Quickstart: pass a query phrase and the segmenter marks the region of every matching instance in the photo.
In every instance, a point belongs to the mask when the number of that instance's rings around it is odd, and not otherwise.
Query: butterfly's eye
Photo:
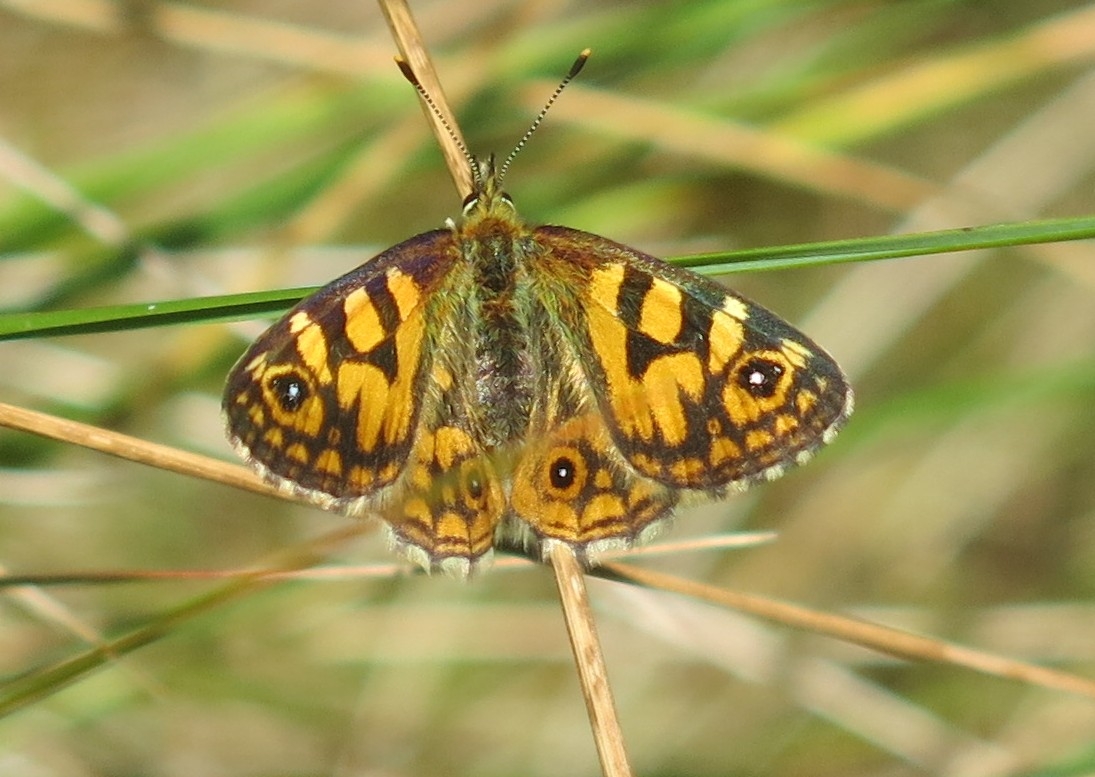
[[[310,395],[310,390],[305,380],[295,372],[274,377],[268,383],[269,389],[283,410],[287,412],[296,412]]]
[[[586,474],[585,462],[579,451],[568,449],[556,452],[548,458],[547,475],[547,484],[554,496],[562,498],[572,498],[576,497],[584,485]]]
[[[738,376],[739,385],[754,396],[763,398],[770,397],[775,393],[779,385],[780,379],[784,372],[784,365],[768,359],[754,358],[746,362],[740,369]]]

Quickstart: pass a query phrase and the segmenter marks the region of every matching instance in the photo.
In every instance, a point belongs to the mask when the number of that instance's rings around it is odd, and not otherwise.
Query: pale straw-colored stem
[[[597,750],[605,777],[629,777],[632,773],[628,760],[604,659],[584,580],[584,574],[572,548],[564,543],[553,543],[550,556],[562,604],[562,609]]]

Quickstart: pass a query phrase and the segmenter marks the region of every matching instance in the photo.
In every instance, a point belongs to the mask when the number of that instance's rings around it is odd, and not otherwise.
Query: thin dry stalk
[[[746,613],[785,625],[832,637],[908,660],[927,661],[962,667],[993,676],[1012,679],[1049,689],[1065,691],[1095,699],[1095,681],[1071,674],[914,634],[897,629],[842,616],[824,613],[773,599],[731,591],[639,567],[615,563],[606,563],[601,567],[609,576],[647,587],[676,593]]]
[[[582,569],[571,546],[556,542],[552,547],[551,559],[562,604],[563,613],[603,773],[607,777],[629,777],[632,773],[629,765],[604,659],[587,593]]]
[[[77,445],[128,460],[268,496],[289,497],[263,482],[258,476],[245,467],[154,443],[113,431],[0,402],[0,426],[31,433],[59,441]]]
[[[441,149],[460,196],[464,198],[473,192],[473,183],[465,150],[466,146],[453,112],[449,104],[427,49],[405,0],[380,0],[379,4],[400,51],[400,55],[407,65],[425,94],[429,95],[432,105],[422,102],[422,109]]]
[[[552,554],[552,561],[563,606],[563,612],[582,687],[603,772],[606,777],[628,777],[632,773],[628,763],[604,662],[591,611],[581,568],[569,546],[555,545]],[[445,156],[447,165],[462,196],[472,193],[472,183],[464,142],[433,65],[408,7],[403,0],[381,0],[380,4],[399,48],[405,64],[424,97],[423,109]]]
[[[745,612],[786,625],[823,634],[906,659],[937,662],[965,667],[974,671],[1095,698],[1095,682],[1079,676],[862,621],[818,612],[783,602],[716,588],[662,573],[610,562],[602,567],[612,575],[648,587],[675,592]],[[246,468],[97,427],[6,404],[0,402],[0,425],[80,446],[139,463],[265,495],[290,498],[267,485]],[[603,669],[581,665],[588,646],[572,643],[585,690],[585,675],[604,674]],[[561,591],[579,588],[585,594],[579,571],[577,582],[557,579]],[[572,640],[576,637],[564,597],[564,610]],[[560,575],[560,565],[553,553],[556,574]],[[604,665],[597,646],[596,657]],[[596,634],[589,623],[595,643]],[[588,614],[588,600],[583,606]],[[596,725],[591,707],[590,716]]]
[[[339,544],[360,531],[355,527],[341,529],[303,545],[271,555],[253,569],[234,577],[222,586],[174,608],[169,608],[156,617],[119,637],[106,641],[97,638],[91,641],[89,649],[53,664],[25,674],[5,683],[0,698],[0,718],[51,695],[84,677],[90,672],[172,632],[177,625],[207,611],[277,582],[279,571],[291,571],[315,565],[330,553],[333,545]]]
[[[171,2],[149,2],[138,15],[124,5],[97,0],[49,0],[45,2],[4,2],[4,6],[13,6],[18,14],[51,25],[65,26],[107,35],[156,35],[177,46],[233,53],[243,57],[272,61],[318,71],[357,75],[366,67],[372,67],[381,55],[375,46],[360,37],[322,31],[215,7],[201,8],[194,4]]]

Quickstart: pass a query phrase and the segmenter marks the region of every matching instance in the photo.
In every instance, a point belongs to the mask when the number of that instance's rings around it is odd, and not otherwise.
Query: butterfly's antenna
[[[591,50],[587,48],[580,53],[568,72],[562,80],[532,123],[502,164],[499,170],[498,176],[499,180],[504,178],[507,170],[516,155],[520,152],[543,121],[548,111],[566,87],[581,71],[591,54]]]
[[[465,144],[449,123],[431,96],[425,89],[415,74],[408,61],[400,56],[395,56],[395,61],[405,78],[415,89],[448,134],[469,165],[477,188],[481,188],[483,183],[480,171],[475,159]]]

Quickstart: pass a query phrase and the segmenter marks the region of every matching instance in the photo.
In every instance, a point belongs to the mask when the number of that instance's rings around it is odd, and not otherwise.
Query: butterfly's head
[[[471,194],[464,200],[463,215],[465,219],[490,213],[497,214],[500,210],[515,211],[512,199],[502,188],[502,179],[506,169],[497,167],[495,158],[492,154],[482,159],[475,157],[470,158],[474,188]]]
[[[463,213],[465,221],[479,216],[494,215],[506,215],[511,217],[515,211],[512,200],[500,187],[511,162],[525,145],[543,121],[548,111],[567,85],[581,70],[591,54],[590,49],[585,49],[579,55],[565,76],[527,130],[501,165],[497,165],[493,155],[481,159],[472,155],[458,133],[454,131],[446,116],[424,87],[407,60],[400,56],[396,56],[396,62],[406,79],[412,84],[441,126],[445,129],[458,150],[470,164],[474,189],[464,202]]]

